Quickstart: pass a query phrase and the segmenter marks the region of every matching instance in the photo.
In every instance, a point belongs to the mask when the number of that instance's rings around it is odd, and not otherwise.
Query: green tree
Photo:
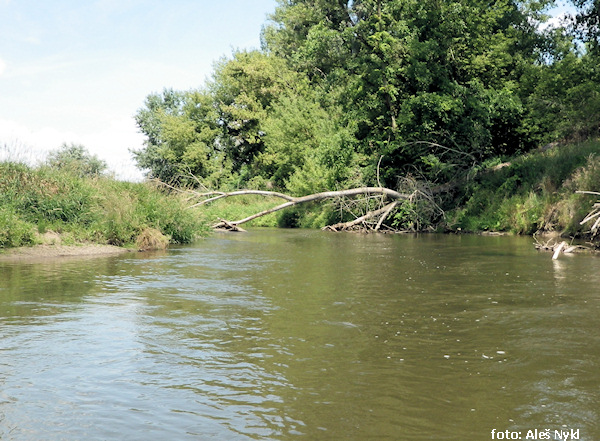
[[[144,108],[140,109],[135,116],[137,125],[146,138],[144,148],[133,152],[135,160],[140,168],[147,169],[150,177],[170,182],[183,183],[190,179],[190,174],[205,178],[211,177],[215,179],[224,166],[224,159],[219,144],[220,127],[212,96],[208,92],[198,91],[183,92],[166,89],[160,94],[153,94],[147,97]]]
[[[344,1],[324,0],[300,0],[293,2],[282,1],[262,34],[265,48],[308,75],[312,83],[334,98],[343,107],[348,123],[355,124],[358,151],[371,157],[371,169],[384,154],[389,183],[393,183],[398,173],[407,167],[425,163],[421,158],[444,155],[439,160],[463,163],[497,154],[510,154],[530,146],[520,121],[524,111],[519,83],[528,65],[539,63],[547,48],[546,40],[535,25],[543,18],[540,11],[551,2],[517,2],[510,0],[481,1],[397,0],[393,1],[371,0]],[[441,151],[433,146],[445,146]]]
[[[600,0],[571,0],[577,9],[574,23],[577,34],[584,41],[588,43],[591,50],[597,55],[599,55],[600,49]]]
[[[353,139],[352,130],[342,124],[341,112],[339,108],[323,108],[312,92],[308,89],[302,94],[284,94],[273,105],[263,124],[265,132],[265,149],[256,157],[255,166],[261,171],[261,175],[278,188],[286,189],[294,194],[303,195],[334,188],[338,185],[344,185],[349,176],[354,158]]]
[[[273,186],[298,194],[356,183],[395,185],[399,176],[416,169],[426,178],[437,181],[451,180],[490,158],[510,156],[562,137],[586,137],[598,132],[597,115],[600,110],[598,60],[591,37],[595,22],[590,17],[584,22],[589,50],[581,52],[565,28],[541,29],[545,10],[554,0],[460,0],[282,0],[262,33],[263,51],[238,51],[216,63],[212,79],[200,90],[183,92],[168,90],[149,96],[135,118],[147,141],[143,149],[134,153],[139,165],[149,170],[149,176],[187,184],[185,176],[194,173],[208,186]],[[572,0],[584,11],[593,11],[597,0]]]
[[[264,148],[264,131],[262,124],[274,102],[286,91],[302,87],[303,77],[293,72],[281,58],[255,51],[240,51],[233,54],[231,59],[223,59],[217,64],[209,87],[217,114],[218,124],[221,130],[220,143],[227,157],[231,160],[234,172],[250,167],[254,159]]]
[[[79,144],[72,144],[63,143],[60,148],[49,153],[47,160],[47,164],[53,168],[67,170],[79,176],[90,176],[101,175],[107,170],[107,166],[106,162],[100,159],[95,155],[90,154],[84,146]]]
[[[590,52],[580,55],[571,50],[550,65],[538,71],[535,77],[535,84],[528,100],[526,120],[528,125],[534,133],[539,144],[544,144],[559,139],[583,140],[600,134],[600,73],[596,57]]]

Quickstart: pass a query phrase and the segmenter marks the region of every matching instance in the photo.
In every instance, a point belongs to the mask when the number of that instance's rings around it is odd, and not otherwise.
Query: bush
[[[96,181],[99,197],[99,204],[96,209],[98,213],[95,229],[101,232],[107,239],[108,243],[117,245],[132,244],[145,229],[150,228],[158,230],[170,238],[172,243],[189,243],[199,235],[204,234],[209,230],[195,212],[187,210],[182,200],[174,195],[166,193],[155,185],[148,183],[134,183],[120,182],[106,178]]]
[[[81,177],[88,176],[96,176],[105,172],[107,168],[107,163],[96,156],[89,153],[85,147],[81,145],[71,144],[70,145],[65,143],[57,150],[50,153],[47,160],[48,165],[52,168],[62,169]]]
[[[152,228],[145,228],[141,233],[136,240],[136,245],[139,251],[158,250],[162,250],[166,249],[169,243],[169,238],[164,235],[156,229]]]

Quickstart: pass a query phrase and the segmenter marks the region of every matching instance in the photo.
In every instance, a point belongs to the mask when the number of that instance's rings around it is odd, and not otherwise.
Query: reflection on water
[[[491,429],[527,432],[531,430],[579,429],[581,439],[599,440],[600,333],[597,326],[600,309],[600,259],[589,255],[565,256],[557,261],[536,252],[529,238],[458,236],[401,236],[330,234],[316,231],[256,230],[246,234],[221,235],[163,253],[37,263],[0,263],[0,440],[136,440],[193,439],[260,440],[316,439],[321,440],[491,440]]]

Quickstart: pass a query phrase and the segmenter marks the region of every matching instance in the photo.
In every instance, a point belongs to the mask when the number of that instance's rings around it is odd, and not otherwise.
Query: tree
[[[571,0],[577,9],[574,23],[575,29],[579,37],[590,45],[590,49],[598,55],[600,51],[600,0]]]
[[[191,173],[206,178],[217,174],[223,168],[223,156],[218,142],[220,130],[217,114],[212,97],[208,92],[200,91],[183,92],[166,89],[160,94],[152,94],[147,97],[144,108],[138,110],[135,119],[140,130],[146,137],[144,149],[133,151],[135,160],[140,168],[149,170],[148,177],[176,183],[185,183]]]
[[[200,199],[189,208],[197,207],[222,198],[247,195],[259,195],[284,199],[286,202],[266,210],[251,215],[239,220],[231,221],[222,219],[211,227],[215,229],[223,229],[233,231],[245,231],[238,226],[260,217],[301,204],[311,203],[328,199],[339,199],[349,197],[362,196],[366,202],[375,195],[380,196],[376,200],[381,204],[380,208],[369,211],[363,216],[355,217],[352,221],[338,223],[324,228],[333,231],[358,229],[378,231],[385,220],[396,207],[400,201],[410,201],[419,196],[418,191],[407,195],[391,189],[380,187],[363,187],[344,190],[323,192],[297,197],[278,192],[254,190],[242,190],[231,192],[215,192],[201,193],[191,190],[187,191],[191,199]],[[378,221],[372,225],[367,225],[367,221],[374,218]],[[385,205],[383,204],[385,198],[392,200]]]
[[[106,162],[100,159],[95,155],[90,154],[84,146],[79,144],[72,144],[63,143],[60,148],[48,154],[47,163],[50,167],[66,170],[80,176],[97,176],[102,174],[107,170],[107,166]]]
[[[222,59],[216,66],[209,88],[217,115],[218,124],[221,131],[219,141],[227,157],[231,160],[234,171],[240,171],[244,168],[250,168],[254,159],[264,148],[264,129],[262,125],[271,107],[285,91],[292,91],[302,87],[305,82],[302,77],[291,70],[281,58],[255,51],[240,51],[235,53],[231,59]]]
[[[302,195],[334,188],[339,185],[345,185],[354,159],[353,138],[351,129],[343,125],[340,108],[323,108],[313,91],[306,89],[300,94],[294,92],[284,93],[272,106],[263,124],[265,149],[256,157],[255,166],[264,178],[277,188],[286,189],[294,194]]]
[[[139,165],[148,169],[150,176],[177,183],[192,183],[186,176],[194,175],[209,188],[272,188],[300,195],[341,187],[380,185],[394,187],[408,171],[435,183],[455,182],[489,159],[517,154],[561,137],[588,136],[598,131],[596,116],[599,108],[597,56],[591,51],[581,53],[563,28],[541,29],[545,10],[554,0],[471,0],[451,1],[429,0],[281,0],[262,36],[263,51],[238,51],[216,63],[212,78],[201,90],[182,92],[168,90],[149,96],[135,118],[147,141],[143,149],[134,153]],[[597,0],[572,0],[590,8]],[[587,21],[587,30],[593,29],[593,21]]]
[[[334,99],[343,109],[348,121],[355,125],[358,152],[369,156],[372,180],[379,157],[385,155],[385,180],[391,185],[404,169],[417,165],[427,174],[431,156],[438,162],[447,162],[449,166],[472,165],[472,158],[479,160],[498,154],[511,154],[531,146],[522,125],[523,99],[519,85],[527,66],[539,62],[547,47],[546,40],[535,25],[543,17],[540,13],[550,1],[516,3],[512,0],[496,0],[491,3],[478,0],[441,2],[437,0],[367,0],[345,1],[323,0],[301,0],[293,2],[281,1],[263,35],[264,46],[268,51],[285,59],[295,68],[306,73],[312,83]]]
[[[235,53],[231,59],[222,59],[217,64],[211,81],[201,90],[183,92],[167,89],[161,94],[153,94],[147,97],[144,107],[137,112],[136,121],[140,130],[146,137],[144,149],[133,152],[139,167],[149,169],[149,176],[170,182],[183,183],[192,175],[204,180],[209,187],[218,187],[228,180],[246,181],[260,173],[253,167],[254,160],[264,149],[265,130],[262,126],[272,106],[284,92],[302,88],[303,77],[291,71],[281,59],[255,51],[241,51]]]

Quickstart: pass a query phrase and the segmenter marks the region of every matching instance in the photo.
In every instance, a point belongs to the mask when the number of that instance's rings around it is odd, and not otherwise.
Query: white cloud
[[[547,13],[550,17],[547,21],[539,25],[539,29],[543,31],[545,30],[558,28],[565,25],[568,18],[576,12],[573,6],[565,2],[559,1],[557,4],[548,10]]]
[[[1,77],[6,70],[7,65],[5,61],[1,58],[0,59],[0,75]]]

